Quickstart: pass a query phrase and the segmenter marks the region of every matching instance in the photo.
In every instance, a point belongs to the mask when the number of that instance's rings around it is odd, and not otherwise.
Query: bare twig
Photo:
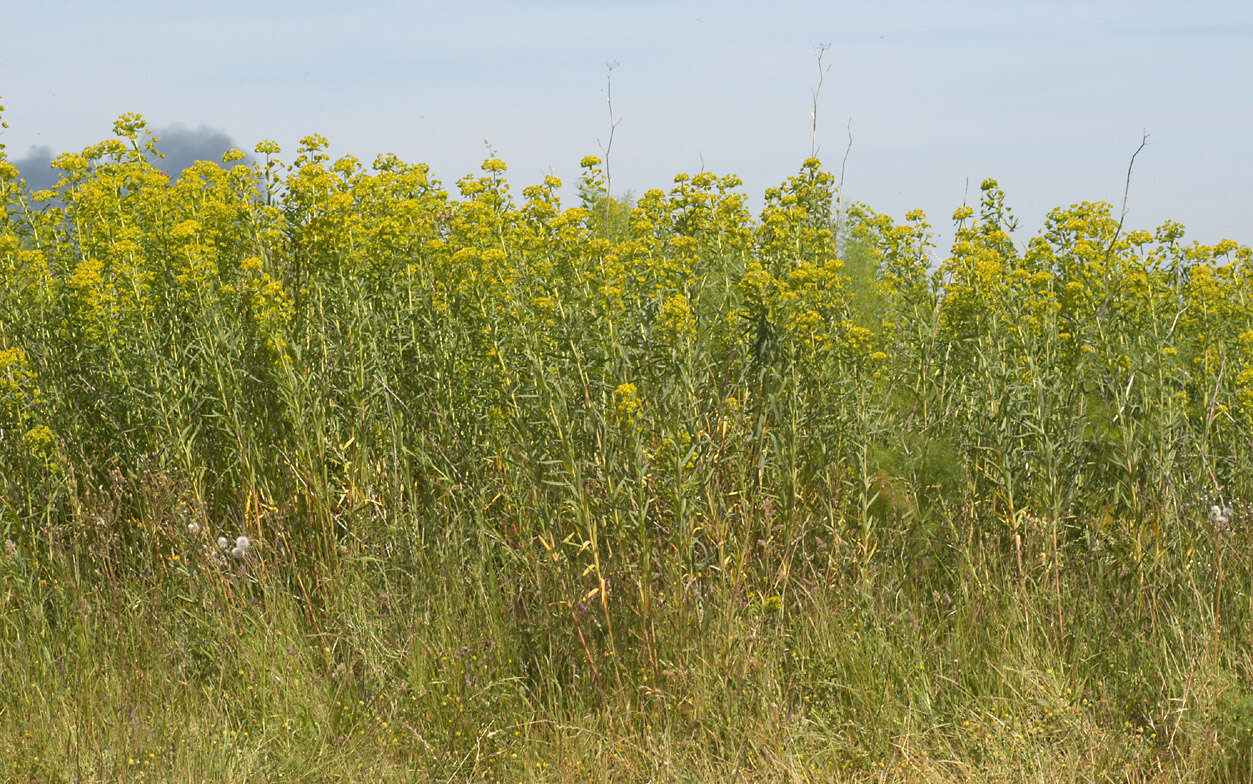
[[[1106,293],[1098,313],[1098,320],[1103,322],[1106,317],[1109,305],[1112,299],[1112,294],[1109,290],[1110,274],[1109,264],[1116,242],[1122,231],[1126,215],[1131,175],[1136,158],[1146,146],[1150,135],[1144,131],[1139,145],[1131,156],[1127,169],[1124,193],[1120,216],[1116,230],[1108,245],[1104,260]]]
[[[1130,159],[1127,171],[1122,205],[1118,230],[1120,231],[1127,212],[1127,205],[1131,175],[1135,159],[1148,143],[1149,135],[1146,131],[1142,133],[1142,140]],[[1114,237],[1117,238],[1117,231]]]
[[[853,134],[851,129],[852,119],[850,115],[847,126],[848,141],[842,160],[837,190],[835,227],[834,236],[838,242],[840,236],[842,221],[842,212],[844,204],[844,187],[847,161],[853,144]]]
[[[823,84],[825,73],[830,70],[830,64],[823,68],[823,60],[825,53],[830,47],[830,43],[821,43],[816,46],[815,51],[818,69],[818,79],[815,87],[811,92],[812,99],[811,120],[811,152],[810,157],[816,157],[818,147],[816,142],[818,109],[820,92]]]
[[[606,184],[605,205],[604,209],[605,217],[605,233],[608,238],[609,231],[612,183],[610,165],[610,156],[616,128],[621,121],[615,119],[612,97],[612,72],[619,64],[615,61],[606,62],[606,85],[605,92],[609,116],[609,128],[608,143],[603,147]]]

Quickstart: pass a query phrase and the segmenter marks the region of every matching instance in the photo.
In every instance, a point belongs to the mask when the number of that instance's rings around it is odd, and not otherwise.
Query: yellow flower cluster
[[[636,424],[641,414],[642,404],[636,386],[631,383],[622,383],[614,391],[615,408],[622,421],[631,425]]]
[[[204,449],[237,449],[300,432],[308,400],[321,400],[328,422],[350,411],[406,412],[456,411],[470,422],[433,420],[477,445],[509,443],[509,432],[549,422],[557,439],[575,431],[552,423],[618,420],[650,431],[647,448],[742,421],[726,415],[724,401],[757,411],[763,396],[787,394],[813,420],[855,421],[869,399],[915,412],[938,400],[959,400],[972,428],[1036,400],[1067,399],[1096,418],[1120,407],[1180,406],[1188,428],[1205,416],[1226,423],[1253,419],[1253,261],[1249,248],[1230,241],[1185,247],[1179,224],[1124,232],[1106,203],[1082,202],[1051,212],[1042,231],[1023,246],[1015,243],[1016,221],[997,182],[982,182],[979,203],[954,211],[955,242],[939,260],[925,215],[915,210],[901,224],[860,204],[837,208],[835,178],[814,159],[767,193],[758,219],[749,214],[738,176],[678,174],[669,189],[648,189],[633,204],[607,195],[605,171],[597,155],[582,158],[578,204],[562,204],[554,175],[513,194],[498,157],[446,188],[427,168],[384,153],[367,166],[352,156],[331,157],[325,137],[307,135],[288,164],[272,140],[254,146],[255,161],[238,149],[169,178],[150,164],[158,150],[138,115],[123,115],[115,138],[54,159],[60,178],[50,191],[29,193],[15,168],[0,156],[0,188],[9,206],[0,226],[0,414],[38,451],[50,442],[36,426],[134,450],[159,449],[163,436],[206,428]],[[224,466],[279,452],[255,445],[248,457],[220,458]],[[852,391],[862,403],[832,407],[835,390]],[[321,378],[328,389],[298,393],[290,387]]]

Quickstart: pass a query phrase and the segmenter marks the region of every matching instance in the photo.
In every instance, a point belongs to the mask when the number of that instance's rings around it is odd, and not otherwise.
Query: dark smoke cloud
[[[176,178],[188,167],[200,160],[219,162],[226,151],[237,146],[228,134],[204,125],[192,130],[178,123],[163,129],[154,130],[153,135],[157,137],[156,148],[165,155],[165,159],[152,159],[153,165]],[[12,158],[10,162],[17,166],[31,191],[52,188],[61,173],[51,168],[50,163],[58,154],[50,146],[31,146],[25,156]]]
[[[54,156],[52,148],[45,146],[32,146],[25,157],[11,159],[10,162],[17,167],[31,191],[51,188],[57,179],[57,173],[50,169],[50,163]]]
[[[181,125],[173,125],[153,133],[157,138],[156,148],[165,155],[165,159],[153,161],[155,165],[175,178],[185,169],[201,159],[220,163],[222,155],[229,150],[237,146],[230,136],[223,132],[203,125],[196,129],[189,129]]]

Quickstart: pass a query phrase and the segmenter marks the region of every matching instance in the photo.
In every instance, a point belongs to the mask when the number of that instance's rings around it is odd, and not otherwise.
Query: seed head
[[[1208,517],[1213,524],[1220,529],[1225,529],[1230,523],[1233,512],[1232,508],[1228,506],[1225,507],[1217,505],[1213,505],[1209,511]]]
[[[237,546],[231,550],[231,554],[234,558],[239,559],[243,559],[246,553],[246,549],[241,547]]]
[[[251,544],[249,540],[246,536],[242,535],[237,538],[235,543],[236,547],[241,550],[246,552],[250,548]]]
[[[228,549],[230,545],[229,540],[224,536],[220,536],[217,540],[217,545],[219,549],[224,551]]]
[[[194,537],[199,535],[201,531],[201,525],[197,522],[193,521],[187,525],[187,529],[190,535]]]

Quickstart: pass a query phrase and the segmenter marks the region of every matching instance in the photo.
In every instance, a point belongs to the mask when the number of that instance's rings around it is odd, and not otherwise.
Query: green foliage
[[[313,780],[883,780],[1149,780],[1163,770],[1241,781],[1249,766],[1249,473],[1253,448],[1253,251],[1233,242],[1184,245],[1178,224],[1120,232],[1107,204],[1085,202],[1052,211],[1040,234],[1021,246],[1004,192],[985,180],[979,206],[955,212],[955,242],[940,259],[921,211],[901,223],[854,204],[834,237],[835,179],[811,158],[748,215],[738,177],[701,172],[633,197],[610,197],[596,157],[584,158],[578,207],[562,207],[555,176],[514,193],[496,157],[448,188],[425,167],[383,154],[369,167],[309,135],[289,164],[274,142],[257,144],[255,166],[238,150],[170,181],[146,162],[156,151],[139,116],[123,116],[114,139],[57,159],[57,188],[34,194],[0,157],[0,574],[0,734],[0,764],[18,780]]]

